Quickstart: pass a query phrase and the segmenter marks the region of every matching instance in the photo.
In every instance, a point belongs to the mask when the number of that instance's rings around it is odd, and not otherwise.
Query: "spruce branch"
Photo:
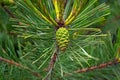
[[[11,65],[15,65],[16,66],[27,70],[31,72],[34,76],[39,78],[40,76],[40,74],[34,71],[29,68],[18,63],[11,60],[6,59],[2,57],[0,57],[0,61],[2,61]]]

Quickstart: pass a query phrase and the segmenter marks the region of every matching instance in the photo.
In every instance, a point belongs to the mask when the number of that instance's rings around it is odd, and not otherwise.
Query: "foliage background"
[[[43,45],[41,49],[42,42],[43,43],[45,43],[44,40],[38,40],[38,38],[39,36],[31,36],[34,38],[26,38],[27,34],[23,33],[23,38],[17,35],[22,33],[20,33],[15,32],[16,30],[16,29],[22,32],[22,29],[16,28],[12,25],[18,23],[14,23],[13,20],[6,10],[6,7],[0,7],[0,56],[10,60],[14,60],[14,61],[24,65],[25,66],[30,66],[28,67],[36,72],[41,73],[41,72],[38,68],[40,61],[34,65],[30,63],[37,59],[40,52],[41,53],[40,51],[42,51],[46,48],[45,46],[53,45],[52,44],[52,40],[49,39],[49,45]],[[116,49],[117,51],[116,45],[118,45],[119,39],[118,37],[120,34],[117,34],[117,31],[120,25],[120,9],[119,11],[120,4],[120,0],[99,0],[99,2],[98,4],[105,2],[109,5],[110,5],[111,14],[108,16],[106,21],[99,23],[91,27],[94,27],[101,28],[103,33],[106,33],[110,35],[106,37],[102,37],[102,41],[103,39],[105,42],[105,44],[101,44],[95,45],[96,44],[91,44],[91,47],[86,47],[86,51],[91,53],[92,54],[96,57],[100,57],[100,60],[96,61],[92,60],[93,61],[89,61],[91,67],[92,66],[99,65],[99,64],[111,61],[115,58],[116,54]],[[120,72],[119,64],[114,66],[107,67],[102,69],[94,70],[93,71],[76,74],[71,74],[73,75],[63,77],[59,68],[60,67],[59,64],[55,64],[57,65],[59,65],[55,67],[55,73],[52,73],[53,77],[53,80],[57,80],[55,79],[62,80],[66,79],[69,80],[119,80],[120,78],[119,74],[120,76],[119,70]],[[28,68],[23,69],[19,67],[8,64],[5,63],[1,61],[0,64],[0,80],[38,80],[38,78],[34,76],[33,75]],[[62,64],[68,66],[67,70],[73,70],[69,67],[71,67],[67,61],[65,64],[66,57],[62,57],[64,58],[60,60],[61,65]],[[14,15],[16,10],[17,9],[19,9],[16,6],[12,5],[8,5],[7,7]],[[48,66],[44,65],[46,66],[43,66],[43,70]],[[72,67],[76,69],[77,64]],[[34,32],[34,28],[32,28],[30,29]],[[47,51],[49,52],[49,47],[45,52]],[[47,53],[45,54],[49,55],[49,53]],[[30,34],[34,34],[35,33],[30,33]],[[44,76],[45,76],[45,74],[41,75]],[[84,67],[86,66],[88,65],[84,65]],[[36,44],[40,43],[39,44],[39,45]],[[61,76],[59,75],[60,73],[61,75]],[[63,55],[66,56],[68,55]]]

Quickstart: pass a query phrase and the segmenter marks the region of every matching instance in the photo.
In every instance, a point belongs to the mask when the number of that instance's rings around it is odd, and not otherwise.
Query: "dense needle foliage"
[[[120,48],[120,17],[120,13],[119,6],[120,8],[119,0],[62,0],[1,0],[0,3],[0,80],[45,80],[102,80],[120,80],[119,74],[120,75],[119,71],[120,71],[119,65],[120,59],[119,60]],[[109,62],[117,59],[116,65]],[[97,67],[97,69],[89,69]],[[111,66],[106,65],[108,64],[111,65]],[[91,71],[84,70],[86,69]]]

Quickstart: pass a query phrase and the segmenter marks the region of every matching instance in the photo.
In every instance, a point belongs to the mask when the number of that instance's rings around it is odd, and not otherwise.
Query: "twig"
[[[18,19],[17,18],[10,10],[9,7],[8,7],[4,5],[5,6],[2,6],[5,11],[10,17],[16,19],[14,18]],[[19,34],[9,31],[11,32],[8,32],[8,34],[16,36]],[[21,25],[21,22],[15,22],[19,25]]]
[[[13,18],[16,18],[16,16],[11,12],[7,6],[3,6],[4,10],[8,13],[7,14]]]
[[[49,75],[48,73],[48,75],[46,78],[46,80],[49,80],[50,74],[51,74],[52,71],[57,60],[58,52],[58,50],[59,52],[58,47],[56,47],[56,50],[53,55],[50,61],[49,66],[47,70],[48,72],[49,73],[50,73]]]
[[[20,67],[29,71],[35,76],[38,77],[40,77],[40,74],[34,71],[29,68],[18,63],[11,60],[10,60],[0,57],[0,61],[2,61],[11,65],[16,65],[14,66]]]
[[[3,6],[3,8],[6,12],[11,18],[17,18],[9,9],[7,6]],[[21,25],[21,22],[17,22],[18,25]]]
[[[57,54],[56,51],[51,59],[48,69],[48,71],[51,69],[53,69],[55,63],[57,58]]]
[[[114,60],[106,63],[101,64],[97,66],[93,66],[88,68],[80,69],[73,72],[76,73],[81,73],[89,71],[94,71],[92,70],[104,68],[110,66],[115,65],[119,63],[120,63],[120,61],[117,59]]]

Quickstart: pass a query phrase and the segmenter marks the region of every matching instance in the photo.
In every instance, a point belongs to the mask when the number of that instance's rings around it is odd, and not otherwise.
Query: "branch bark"
[[[76,73],[81,73],[89,71],[92,71],[96,69],[101,69],[106,67],[115,65],[119,63],[120,63],[120,61],[117,59],[114,60],[106,63],[101,64],[97,66],[93,66],[88,68],[80,69],[79,69],[73,72]]]
[[[7,6],[3,6],[3,8],[7,13],[10,17],[15,18],[17,17],[11,12]]]
[[[21,68],[25,69],[31,72],[35,77],[39,77],[40,79],[40,74],[34,71],[29,68],[18,63],[11,60],[10,60],[0,57],[0,61],[2,61],[11,65],[14,65]]]
[[[50,61],[49,66],[47,70],[48,72],[48,76],[47,74],[46,80],[50,80],[48,79],[51,78],[50,76],[53,70],[55,64],[57,60],[57,55],[58,57],[59,50],[58,46],[56,46],[56,50],[53,55]]]
[[[52,56],[48,69],[49,72],[52,68],[53,69],[55,63],[57,59],[57,55],[56,51],[53,55],[53,58]]]

